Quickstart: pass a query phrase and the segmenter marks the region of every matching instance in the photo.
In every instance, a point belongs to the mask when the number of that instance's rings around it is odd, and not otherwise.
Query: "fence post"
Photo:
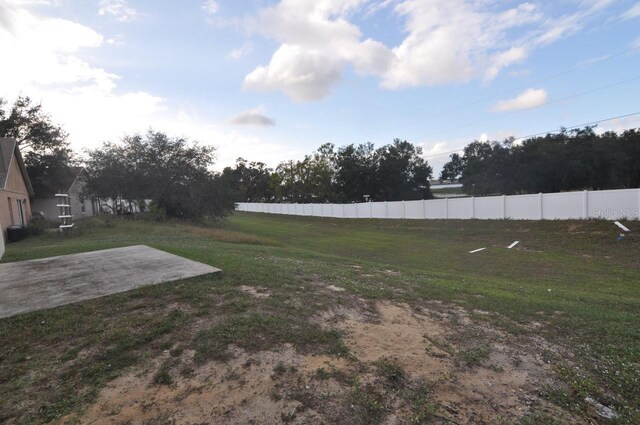
[[[584,190],[583,195],[583,217],[584,219],[588,219],[588,190]]]
[[[345,204],[343,204],[345,203],[341,204],[342,208],[342,218],[346,218],[345,208]]]
[[[504,195],[502,195],[502,204],[503,216],[503,220],[505,220],[507,216],[506,215],[506,196]]]
[[[426,200],[423,199],[422,202],[422,218],[425,219],[426,219]]]
[[[385,219],[386,219],[390,218],[388,216],[388,206],[387,201],[384,201],[385,209]]]
[[[402,218],[405,219],[406,219],[406,211],[405,202],[406,201],[402,200]]]
[[[370,208],[369,209],[370,215],[369,213],[370,218],[369,216],[370,220],[372,217],[372,203],[373,202],[369,201]]]
[[[447,219],[449,218],[448,207],[448,199],[450,198],[445,198],[445,217],[443,218]]]
[[[471,218],[474,219],[475,219],[475,197],[473,196],[471,197],[472,207],[472,211]]]
[[[539,196],[539,216],[540,220],[543,220],[544,216],[543,205],[543,195],[540,191]]]

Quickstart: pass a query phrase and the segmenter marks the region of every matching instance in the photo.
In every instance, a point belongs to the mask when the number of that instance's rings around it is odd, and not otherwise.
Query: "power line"
[[[505,113],[481,120],[467,123],[446,129],[430,134],[431,137],[454,130],[456,130],[467,127],[472,125],[484,123],[526,111],[539,108],[579,97],[584,95],[589,94],[635,81],[640,80],[640,76],[632,78],[596,88],[582,92],[577,93],[561,98],[549,101],[542,104]]]
[[[592,125],[623,118],[629,117],[631,116],[640,115],[640,112],[634,112],[636,113],[631,113],[608,118],[589,122],[568,127],[561,127],[565,130],[568,130]],[[550,130],[543,132],[537,133],[515,138],[515,140],[528,139],[536,136],[549,134],[556,133],[563,130]],[[456,153],[464,151],[464,148],[463,148],[452,151],[422,156],[423,158],[427,158],[439,156]]]
[[[590,67],[594,65],[623,55],[639,49],[638,45],[630,48],[590,61],[579,64],[572,68],[536,80],[530,81],[525,84],[506,90],[502,91],[490,96],[465,104],[463,104],[421,119],[403,124],[395,125],[380,132],[382,134],[387,133],[402,126],[409,126],[428,121],[448,114],[454,112],[479,104],[528,87],[532,85],[553,79],[581,69]]]

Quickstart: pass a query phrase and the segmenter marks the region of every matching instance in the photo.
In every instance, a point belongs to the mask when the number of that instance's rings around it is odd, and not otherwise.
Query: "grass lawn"
[[[437,194],[443,194],[441,195],[448,194],[464,194],[463,189],[462,187],[446,187],[442,188],[431,188],[432,193]]]
[[[85,423],[91,418],[113,416],[115,422],[146,423],[190,423],[180,412],[189,411],[204,423],[272,423],[275,416],[281,423],[380,423],[392,419],[400,423],[640,423],[640,238],[633,233],[624,242],[615,241],[616,227],[605,221],[349,220],[238,213],[217,229],[186,224],[94,218],[83,222],[72,237],[47,234],[9,245],[2,262],[15,261],[137,244],[144,244],[223,269],[223,276],[207,276],[153,286],[85,302],[0,320],[0,423]],[[604,420],[588,397],[613,409],[618,417]],[[211,405],[223,406],[197,415],[192,413]],[[132,405],[135,394],[143,395],[146,402]],[[505,248],[515,240],[521,241],[513,250]],[[484,247],[488,249],[472,255],[468,251]],[[640,231],[637,221],[626,226]]]

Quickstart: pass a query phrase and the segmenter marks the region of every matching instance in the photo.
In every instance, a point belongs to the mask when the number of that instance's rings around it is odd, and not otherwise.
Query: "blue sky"
[[[482,0],[249,0],[245,1],[23,0],[0,0],[0,51],[4,52],[0,75],[0,97],[10,100],[21,94],[32,96],[66,128],[77,152],[149,127],[218,147],[217,170],[233,163],[238,156],[275,166],[279,161],[301,158],[325,142],[341,145],[369,142],[382,145],[398,137],[420,145],[437,172],[449,156],[441,153],[457,150],[475,139],[518,137],[640,111],[640,1],[568,0],[537,2]],[[640,127],[640,115],[601,123],[601,131]]]

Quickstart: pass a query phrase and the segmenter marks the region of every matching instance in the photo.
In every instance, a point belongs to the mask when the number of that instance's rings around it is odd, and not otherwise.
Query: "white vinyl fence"
[[[343,218],[429,219],[508,219],[531,220],[554,219],[583,219],[598,218],[610,220],[629,219],[640,219],[640,189],[624,189],[620,190],[587,191],[505,196],[470,197],[410,201],[376,202],[341,204],[313,204],[237,203],[236,210],[240,211],[307,216]]]

